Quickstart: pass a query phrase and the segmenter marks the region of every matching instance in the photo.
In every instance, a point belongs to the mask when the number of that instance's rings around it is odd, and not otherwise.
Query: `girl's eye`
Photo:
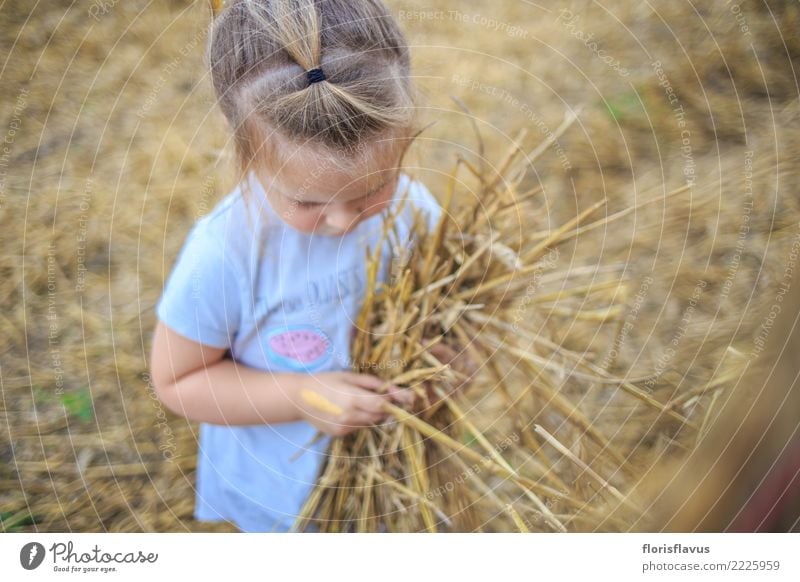
[[[312,208],[314,207],[319,206],[319,203],[313,202],[301,201],[297,201],[297,203],[300,207],[305,208]]]
[[[293,201],[300,207],[305,209],[317,207],[322,206],[322,204],[317,202],[301,201]],[[388,185],[388,183],[381,186],[377,189],[367,194],[363,199],[368,199],[373,197],[383,192]]]

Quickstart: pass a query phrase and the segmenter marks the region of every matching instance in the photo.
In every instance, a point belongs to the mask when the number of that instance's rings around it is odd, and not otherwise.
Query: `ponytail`
[[[413,123],[414,102],[410,79],[409,55],[405,39],[397,23],[379,0],[237,0],[227,7],[215,21],[209,45],[208,58],[214,86],[223,112],[236,133],[237,154],[243,164],[250,162],[263,139],[255,129],[267,128],[293,140],[311,141],[335,149],[353,148],[380,134],[409,130]]]

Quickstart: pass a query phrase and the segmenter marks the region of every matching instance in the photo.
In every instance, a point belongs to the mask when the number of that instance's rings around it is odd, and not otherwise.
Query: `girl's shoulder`
[[[253,232],[257,225],[256,217],[252,215],[247,203],[247,198],[241,186],[237,185],[234,189],[217,202],[208,213],[197,220],[192,229],[191,236],[195,239],[203,240],[204,244],[215,248],[224,254],[225,260],[243,269],[247,259],[246,255],[250,250],[252,238],[248,233]]]
[[[200,218],[197,222],[209,225],[213,225],[218,228],[220,224],[234,220],[239,220],[244,206],[244,195],[241,185],[238,185],[214,205],[212,209],[205,215]]]
[[[251,172],[243,181],[238,184],[213,207],[211,211],[199,221],[207,224],[209,228],[218,232],[222,230],[239,238],[246,238],[246,233],[253,233],[267,221],[272,222],[272,214],[269,210],[265,194],[261,185],[254,177]]]

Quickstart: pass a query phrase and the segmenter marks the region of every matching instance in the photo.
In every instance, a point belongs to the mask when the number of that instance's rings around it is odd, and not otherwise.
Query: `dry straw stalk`
[[[529,285],[544,269],[545,257],[581,234],[626,216],[633,208],[592,219],[607,204],[604,198],[555,229],[538,228],[535,219],[541,188],[534,187],[520,195],[528,166],[553,140],[525,155],[517,145],[501,155],[496,176],[462,158],[452,171],[439,223],[429,232],[417,213],[408,240],[400,240],[396,222],[406,200],[387,220],[380,243],[368,255],[368,287],[351,352],[358,371],[374,371],[393,384],[413,389],[419,397],[413,410],[386,404],[393,421],[332,440],[324,469],[294,528],[300,530],[376,532],[443,531],[564,531],[588,529],[601,522],[610,503],[638,510],[625,493],[627,481],[634,475],[628,441],[616,445],[608,435],[607,412],[589,392],[621,390],[632,397],[627,405],[638,413],[631,434],[661,425],[695,430],[696,423],[636,383],[643,380],[618,377],[552,338],[545,323],[549,317],[568,318],[571,326],[590,334],[621,319],[628,282],[618,279],[582,283],[579,277],[564,276],[550,294]],[[480,367],[469,383],[456,390],[464,378],[460,371],[438,360],[430,351],[438,342],[469,358]],[[384,282],[378,282],[384,243],[406,251]],[[463,192],[460,170],[465,169],[478,181],[477,193]],[[383,363],[392,360],[407,364],[399,372]],[[559,131],[566,131],[575,116],[567,116]],[[624,523],[605,520],[607,526],[623,528]],[[616,291],[609,302],[605,290]]]

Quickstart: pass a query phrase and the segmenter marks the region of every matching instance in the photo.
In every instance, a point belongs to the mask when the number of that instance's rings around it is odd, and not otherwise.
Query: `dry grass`
[[[742,2],[748,35],[725,2],[648,7],[626,2],[564,5],[580,18],[569,27],[555,7],[542,10],[520,1],[489,5],[474,1],[441,3],[442,18],[421,18],[412,11],[430,11],[424,2],[391,3],[409,34],[424,102],[423,119],[438,121],[417,144],[409,168],[443,198],[454,157],[460,156],[485,178],[483,184],[463,163],[454,190],[453,209],[472,206],[496,180],[504,154],[519,146],[528,154],[557,132],[566,112],[583,106],[577,119],[519,178],[518,193],[535,192],[517,217],[520,238],[531,252],[573,219],[606,198],[593,215],[603,223],[560,245],[558,257],[543,265],[530,312],[539,314],[522,340],[540,342],[503,356],[515,365],[496,370],[515,406],[493,391],[482,400],[479,383],[458,412],[438,410],[475,424],[473,452],[492,461],[463,501],[497,515],[478,519],[483,529],[621,529],[624,524],[600,521],[596,508],[624,495],[668,456],[682,455],[722,402],[738,367],[748,362],[764,309],[775,301],[798,222],[798,54],[798,4]],[[1,24],[4,138],[0,199],[2,258],[0,333],[3,431],[0,439],[0,507],[3,529],[17,531],[174,531],[233,528],[191,521],[197,425],[164,413],[153,399],[145,374],[156,299],[189,226],[231,188],[228,139],[202,70],[201,54],[210,13],[207,2],[121,2],[92,19],[89,1],[3,5]],[[391,487],[406,501],[440,482],[399,481],[393,472],[365,474],[371,487]],[[521,437],[502,457],[520,477],[501,473],[502,461],[484,452],[478,432],[494,445],[512,433]],[[589,34],[630,73],[621,77],[575,34]],[[403,429],[405,449],[423,463],[419,426]],[[420,502],[417,524],[442,523],[441,507]],[[688,168],[695,169],[696,185],[661,204],[640,205],[683,187]],[[459,318],[463,325],[489,328],[500,320],[471,311]],[[437,442],[443,463],[461,472],[464,459]],[[672,86],[684,113],[682,129],[662,83]],[[633,389],[643,383],[670,412],[665,414]],[[483,22],[476,15],[520,27],[519,35]],[[690,157],[681,151],[683,130],[690,131]],[[604,219],[635,206],[637,210],[609,223]],[[472,124],[479,126],[484,145],[476,146]],[[474,529],[475,522],[454,522],[453,529]],[[466,102],[470,115],[449,98],[452,94]],[[461,445],[463,425],[449,435]],[[541,378],[535,390],[524,391],[531,378]],[[447,508],[450,521],[466,512]],[[626,374],[637,382],[614,384]],[[751,167],[752,193],[744,184]],[[661,61],[662,79],[651,63]],[[532,421],[525,431],[513,423]]]
[[[718,376],[699,385],[662,379],[663,369],[638,379],[607,350],[601,354],[587,348],[595,337],[606,337],[618,345],[632,283],[622,274],[557,272],[543,285],[542,272],[553,267],[561,247],[600,228],[611,229],[616,222],[651,205],[671,204],[692,189],[688,185],[593,221],[608,201],[600,200],[558,228],[547,228],[536,220],[535,206],[543,189],[518,192],[529,167],[546,149],[538,146],[530,157],[518,146],[502,156],[495,179],[460,158],[444,200],[445,213],[434,232],[426,232],[420,220],[413,240],[399,240],[388,222],[383,237],[397,249],[413,249],[400,257],[388,284],[377,284],[378,253],[370,257],[367,299],[358,321],[353,353],[357,371],[379,370],[387,381],[416,390],[420,404],[410,411],[388,404],[394,422],[332,441],[326,466],[295,528],[335,532],[539,531],[628,530],[632,520],[645,519],[644,499],[631,495],[643,471],[684,458],[702,437],[713,405],[738,379],[746,364],[741,357],[725,364]],[[432,338],[482,364],[466,391],[451,392],[461,381],[459,374],[436,359],[422,338]],[[551,329],[569,326],[573,337],[585,340],[581,352],[564,348]],[[686,327],[708,283],[703,280],[691,299],[679,325]],[[477,182],[473,189],[457,193],[461,168]],[[431,403],[424,384],[432,384],[442,400]],[[612,508],[626,511],[628,520],[610,515]],[[398,373],[387,363],[399,361],[407,365]],[[479,134],[477,151],[485,149]],[[451,204],[462,193],[458,209]],[[610,367],[623,368],[614,376]]]
[[[561,246],[583,232],[604,227],[628,213],[590,220],[605,204],[605,199],[551,232],[528,219],[541,190],[518,192],[526,167],[534,161],[516,147],[503,156],[498,171],[517,178],[494,180],[462,159],[453,172],[438,227],[428,234],[419,219],[412,240],[399,240],[391,219],[369,263],[367,293],[352,350],[357,371],[376,370],[394,384],[416,390],[418,406],[408,411],[387,403],[394,422],[333,440],[324,472],[297,525],[301,530],[311,523],[320,531],[520,531],[581,529],[597,515],[606,494],[625,504],[627,500],[597,470],[623,481],[631,450],[615,449],[596,426],[606,415],[606,402],[586,403],[590,391],[624,390],[641,405],[628,404],[637,421],[629,423],[628,434],[639,438],[642,427],[653,427],[658,421],[643,422],[648,407],[679,426],[693,427],[692,421],[667,407],[629,379],[614,377],[593,362],[596,355],[569,353],[553,341],[544,323],[549,319],[570,321],[588,335],[619,319],[623,309],[618,300],[627,296],[625,281],[616,277],[595,281],[558,277],[556,289],[540,286],[538,278]],[[468,386],[453,393],[464,377],[437,359],[430,351],[439,342],[481,364]],[[407,251],[396,258],[389,284],[376,284],[379,251],[384,241]],[[466,167],[478,181],[478,194],[456,208],[452,205],[461,167]],[[563,479],[574,470],[587,481],[566,486]],[[402,372],[388,372],[397,360],[405,363]],[[428,384],[440,399],[429,399]],[[561,467],[561,459],[569,459],[573,467]],[[577,298],[582,304],[577,309],[568,305]],[[562,441],[581,451],[575,455]]]

